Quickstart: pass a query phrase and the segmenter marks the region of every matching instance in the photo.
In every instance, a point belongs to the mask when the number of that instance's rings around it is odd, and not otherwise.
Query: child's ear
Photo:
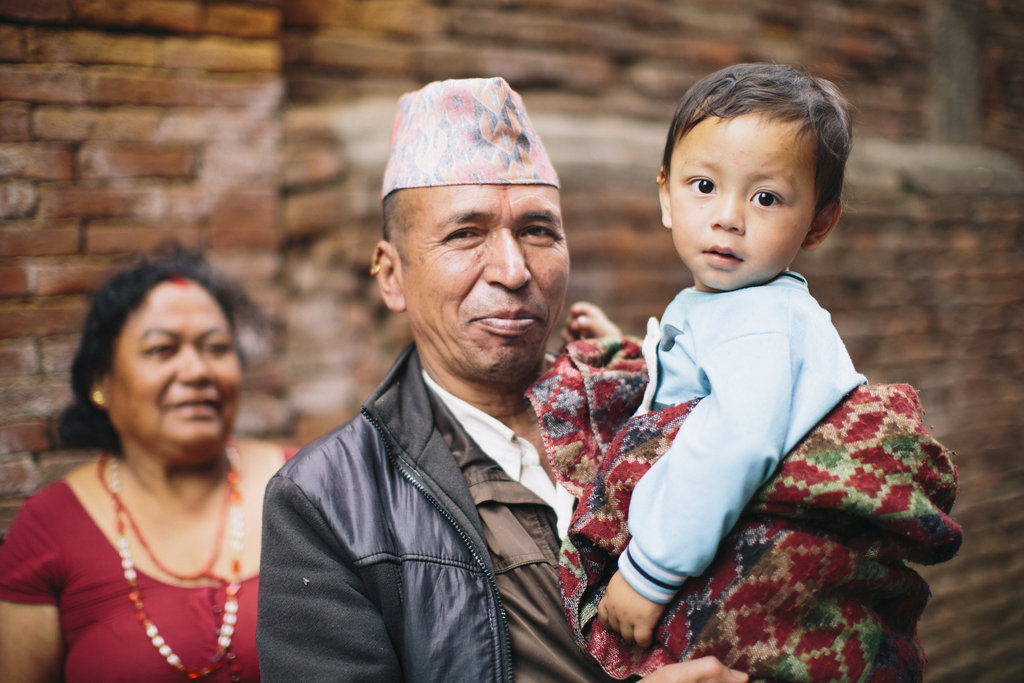
[[[659,170],[657,178],[660,205],[661,209],[663,226],[668,229],[672,229],[671,211],[671,207],[669,195],[669,188],[663,165]]]
[[[380,241],[376,246],[373,257],[371,273],[376,279],[386,306],[392,311],[401,312],[406,309],[406,305],[401,268],[401,260],[394,243],[387,241]]]
[[[816,248],[831,232],[837,224],[842,212],[841,204],[837,201],[830,204],[825,207],[817,214],[813,220],[810,228],[801,245],[802,248],[808,250]]]

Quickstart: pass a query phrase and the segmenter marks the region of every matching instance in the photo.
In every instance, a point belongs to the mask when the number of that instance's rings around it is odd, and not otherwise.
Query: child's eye
[[[772,206],[778,202],[778,197],[771,192],[761,191],[756,194],[754,198],[759,205],[763,207],[768,207]]]
[[[692,184],[693,186],[700,194],[709,194],[713,192],[715,188],[714,183],[708,179],[704,178],[695,180]]]

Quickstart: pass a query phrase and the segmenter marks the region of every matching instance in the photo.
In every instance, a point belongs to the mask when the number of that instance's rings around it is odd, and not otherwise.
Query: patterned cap
[[[392,134],[390,151],[382,186],[382,198],[396,189],[453,185],[490,184],[543,184],[559,186],[558,178],[539,137],[533,129],[520,96],[501,77],[485,79],[460,79],[433,82],[416,91],[403,95],[399,102]]]

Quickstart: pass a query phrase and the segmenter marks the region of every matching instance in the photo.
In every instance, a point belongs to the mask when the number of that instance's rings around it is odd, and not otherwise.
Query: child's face
[[[840,214],[837,204],[815,214],[815,145],[812,138],[799,135],[798,123],[773,121],[754,113],[728,119],[708,118],[694,127],[676,143],[672,156],[670,177],[662,182],[659,191],[664,225],[672,230],[675,248],[693,276],[697,289],[704,291],[729,291],[769,281],[789,266],[801,248],[813,248],[832,230]]]

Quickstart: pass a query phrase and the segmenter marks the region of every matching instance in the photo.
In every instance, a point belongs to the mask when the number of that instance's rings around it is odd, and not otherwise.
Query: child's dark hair
[[[850,105],[831,81],[812,76],[791,66],[764,63],[732,65],[706,76],[689,89],[679,102],[668,134],[662,161],[662,171],[667,178],[670,174],[671,158],[677,142],[688,132],[706,118],[715,117],[726,119],[747,114],[760,114],[771,120],[800,122],[802,134],[813,135],[817,148],[815,173],[816,213],[830,205],[841,201],[845,167],[852,145],[852,127]]]
[[[95,382],[110,372],[112,367],[115,343],[129,315],[137,309],[156,286],[164,282],[182,278],[195,282],[210,294],[220,307],[234,335],[238,310],[252,306],[245,294],[217,275],[199,252],[169,243],[158,248],[151,259],[144,258],[135,266],[112,277],[97,293],[84,323],[80,341],[71,368],[72,401],[62,412],[58,429],[63,440],[70,445],[101,448],[115,454],[120,454],[120,440],[107,414],[92,403],[90,396]]]

